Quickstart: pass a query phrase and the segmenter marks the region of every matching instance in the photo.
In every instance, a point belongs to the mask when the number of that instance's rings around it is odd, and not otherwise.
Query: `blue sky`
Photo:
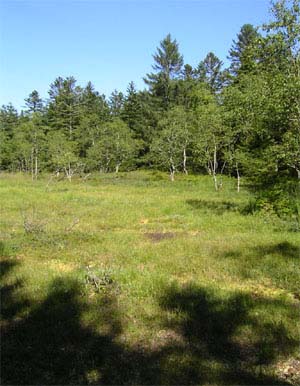
[[[269,0],[122,0],[6,0],[0,0],[0,105],[10,102],[19,110],[24,104],[24,100],[33,89],[37,89],[43,98],[47,98],[49,86],[56,77],[73,75],[83,87],[90,79],[99,92],[108,95],[115,89],[125,91],[129,82],[133,80],[139,89],[144,88],[143,76],[150,71],[153,63],[152,55],[163,38],[169,33],[178,41],[180,50],[184,57],[185,62],[195,66],[203,59],[208,52],[212,51],[226,63],[227,53],[241,26],[247,22],[257,26],[269,20]]]

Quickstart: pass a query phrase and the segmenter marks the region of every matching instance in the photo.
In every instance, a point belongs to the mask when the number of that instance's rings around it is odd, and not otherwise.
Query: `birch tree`
[[[208,174],[212,176],[214,183],[215,190],[218,191],[222,186],[222,179],[218,179],[218,175],[222,176],[226,162],[224,158],[224,149],[226,140],[222,118],[219,106],[212,100],[209,104],[199,106],[195,112],[196,116],[194,136],[194,154],[199,164],[206,168]]]
[[[59,132],[54,132],[49,140],[49,152],[51,155],[51,162],[52,168],[56,173],[63,172],[70,183],[75,173],[79,171],[83,166],[77,154],[77,145],[75,141],[70,141],[66,135]]]
[[[188,115],[181,106],[177,108],[174,108],[168,112],[165,116],[159,123],[159,128],[156,136],[152,142],[150,150],[152,162],[158,166],[169,170],[171,181],[174,181],[176,171],[180,169],[184,171],[187,175],[187,153],[191,140],[191,133]]]
[[[115,171],[117,174],[123,164],[130,164],[134,159],[138,151],[138,142],[134,140],[132,131],[129,128],[126,123],[119,119],[112,119],[114,120],[102,124],[98,140],[95,143],[88,151],[87,156],[90,167],[95,167],[100,171],[104,172]]]

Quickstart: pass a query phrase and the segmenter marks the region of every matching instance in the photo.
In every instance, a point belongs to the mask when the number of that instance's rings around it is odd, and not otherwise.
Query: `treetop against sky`
[[[199,0],[161,1],[155,0],[143,1],[61,0],[2,0],[0,6],[0,44],[3,55],[0,65],[0,104],[11,102],[20,110],[24,105],[24,100],[33,89],[37,89],[43,98],[46,98],[49,85],[58,76],[74,76],[82,86],[91,80],[100,92],[108,95],[115,89],[125,91],[129,82],[133,80],[139,89],[145,87],[142,76],[151,71],[152,56],[159,42],[169,33],[178,40],[180,53],[184,56],[184,62],[195,66],[205,57],[208,52],[213,51],[226,65],[228,52],[232,43],[243,24],[248,23],[258,26],[269,19],[268,9],[270,4],[268,0]]]

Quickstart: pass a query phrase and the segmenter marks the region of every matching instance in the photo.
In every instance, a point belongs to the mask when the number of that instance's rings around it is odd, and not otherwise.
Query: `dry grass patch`
[[[58,272],[63,273],[69,273],[75,270],[78,266],[77,264],[70,262],[67,263],[54,259],[51,260],[45,263],[49,268]]]

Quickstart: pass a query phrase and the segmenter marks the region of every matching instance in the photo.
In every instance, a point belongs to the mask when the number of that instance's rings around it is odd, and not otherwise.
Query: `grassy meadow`
[[[215,192],[210,176],[178,176],[172,184],[163,173],[139,171],[114,175],[94,175],[85,180],[50,181],[47,175],[34,182],[26,175],[0,174],[1,226],[1,242],[2,384],[144,384],[253,385],[298,384],[300,377],[299,332],[300,322],[300,237],[272,215],[246,212],[251,196],[244,185],[237,194],[234,179],[224,178],[222,191]]]

